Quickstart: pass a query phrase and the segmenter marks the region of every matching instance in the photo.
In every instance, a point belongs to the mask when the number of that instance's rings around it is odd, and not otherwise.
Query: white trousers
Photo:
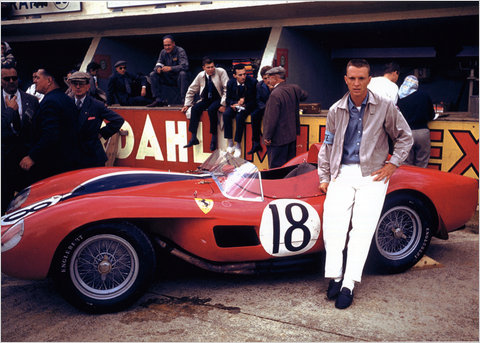
[[[323,220],[323,235],[326,252],[325,271],[325,278],[340,278],[360,282],[364,266],[369,250],[372,238],[376,228],[382,209],[388,184],[383,181],[373,181],[374,176],[361,176],[360,164],[353,165],[342,165],[338,177],[329,184],[324,205]],[[343,256],[350,220],[352,225],[349,236],[345,273],[343,267]]]

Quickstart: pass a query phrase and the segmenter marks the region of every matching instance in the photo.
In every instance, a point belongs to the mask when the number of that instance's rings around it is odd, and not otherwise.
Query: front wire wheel
[[[138,227],[126,222],[96,224],[73,233],[66,238],[57,251],[54,261],[53,270],[53,276],[60,292],[73,305],[88,312],[99,313],[118,311],[128,306],[141,296],[150,283],[154,274],[156,266],[156,257],[154,249],[148,237]]]

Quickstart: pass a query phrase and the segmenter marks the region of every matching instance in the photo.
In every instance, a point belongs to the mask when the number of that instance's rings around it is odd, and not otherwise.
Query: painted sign
[[[81,2],[11,2],[12,10],[12,16],[27,16],[43,14],[60,13],[82,11]]]
[[[188,130],[189,121],[182,112],[177,109],[152,109],[119,107],[113,109],[126,119],[123,128],[129,134],[120,138],[115,165],[121,166],[144,167],[176,171],[194,170],[210,155],[209,146],[210,140],[208,115],[204,113],[197,133],[200,143],[190,148],[184,148],[191,136]],[[429,163],[430,168],[477,178],[479,173],[478,147],[479,135],[479,122],[473,121],[455,121],[437,120],[430,123],[432,147],[431,157]],[[300,117],[301,132],[297,139],[297,155],[307,152],[311,144],[323,141],[325,134],[326,117],[322,115],[304,115]],[[246,128],[242,142],[242,158],[254,163],[260,170],[268,168],[268,160],[266,152],[266,146],[262,145],[263,150],[253,155],[246,154],[252,147],[252,130],[250,116],[246,121]],[[223,137],[223,131],[220,125],[219,130],[219,148],[226,149],[226,141]]]

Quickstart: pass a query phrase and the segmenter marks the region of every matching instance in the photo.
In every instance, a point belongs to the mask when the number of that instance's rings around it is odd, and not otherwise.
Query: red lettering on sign
[[[449,171],[454,173],[463,175],[469,169],[472,167],[478,178],[479,163],[478,154],[478,144],[479,140],[474,138],[471,131],[449,130],[450,133],[459,147],[463,154],[451,168]]]

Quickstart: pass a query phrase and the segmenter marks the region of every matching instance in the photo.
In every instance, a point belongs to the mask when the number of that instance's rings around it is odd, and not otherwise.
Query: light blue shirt
[[[363,118],[365,110],[366,105],[368,100],[368,92],[367,95],[363,101],[359,110],[355,105],[349,96],[348,100],[349,116],[349,121],[345,133],[343,151],[341,164],[359,164],[360,160],[359,155],[361,142],[363,129]]]

